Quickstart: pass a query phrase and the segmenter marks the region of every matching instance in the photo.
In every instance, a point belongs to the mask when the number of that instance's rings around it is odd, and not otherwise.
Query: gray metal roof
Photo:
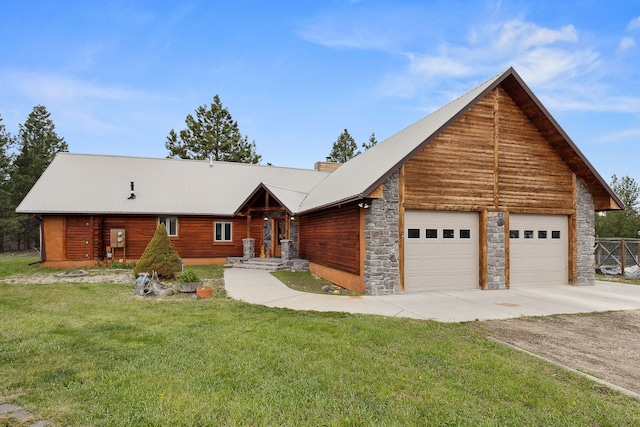
[[[496,81],[505,73],[501,73],[443,107],[345,163],[318,185],[303,202],[299,210],[303,212],[314,210],[344,202],[360,199],[366,196],[383,182],[389,175],[396,171],[405,160],[417,152],[427,140],[434,137],[487,90]]]
[[[268,182],[270,189],[276,193],[281,201],[293,205],[285,207],[294,212],[302,197],[329,174],[312,170],[232,163],[189,160],[161,159],[59,153],[15,211],[19,213],[82,213],[202,215],[233,215],[251,192],[263,182]],[[135,183],[135,199],[129,200],[131,180]]]
[[[408,159],[414,155],[487,93],[511,75],[529,94],[529,90],[511,67],[438,110],[350,160],[332,172],[232,163],[185,160],[140,158],[60,153],[15,211],[21,213],[94,213],[210,215],[235,215],[261,187],[272,195],[292,214],[304,213],[364,198],[380,185]],[[568,142],[572,150],[608,193],[622,207],[616,196],[546,111],[542,111]],[[135,182],[136,200],[128,200],[130,180]]]

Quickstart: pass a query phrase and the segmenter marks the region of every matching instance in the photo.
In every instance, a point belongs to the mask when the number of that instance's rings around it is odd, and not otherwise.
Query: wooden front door
[[[273,257],[281,257],[281,241],[287,239],[287,222],[284,218],[274,219],[273,236]]]

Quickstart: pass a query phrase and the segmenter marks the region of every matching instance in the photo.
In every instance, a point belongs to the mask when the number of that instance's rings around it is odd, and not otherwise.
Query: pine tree
[[[34,107],[24,124],[20,124],[16,145],[18,152],[12,166],[10,176],[11,207],[13,211],[33,186],[58,152],[68,151],[68,146],[64,139],[57,135],[54,124],[49,113],[44,106],[39,105]],[[18,242],[19,249],[29,249],[37,245],[39,238],[39,222],[33,217],[18,216],[19,237]]]
[[[339,136],[337,140],[333,144],[332,150],[329,155],[329,159],[334,162],[342,163],[346,162],[360,153],[357,149],[357,145],[355,141],[346,128]]]
[[[10,178],[12,163],[12,156],[9,151],[14,143],[14,139],[11,134],[7,131],[2,121],[2,117],[0,115],[0,252],[5,252],[5,239],[16,227],[16,215],[12,210],[10,183]]]
[[[215,95],[212,104],[208,107],[204,105],[197,108],[195,119],[190,113],[185,120],[187,128],[176,133],[172,128],[164,145],[169,151],[168,157],[201,160],[211,158],[217,161],[226,161],[257,164],[262,158],[256,152],[255,141],[249,143],[247,136],[242,136],[239,130],[238,123],[232,119],[231,114],[222,104],[218,95]]]
[[[371,148],[376,145],[378,143],[375,136],[375,133],[372,133],[367,143],[363,143],[361,147],[365,149],[365,151]]]
[[[178,254],[168,236],[165,225],[161,223],[158,226],[153,237],[147,246],[135,268],[134,273],[136,277],[141,273],[147,272],[151,275],[155,270],[159,277],[168,278],[172,277],[174,273],[181,271],[181,260]]]

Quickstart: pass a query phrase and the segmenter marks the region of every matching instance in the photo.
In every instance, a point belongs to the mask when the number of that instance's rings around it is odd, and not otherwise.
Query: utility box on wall
[[[117,248],[124,248],[126,243],[126,236],[125,229],[110,229],[110,247]]]

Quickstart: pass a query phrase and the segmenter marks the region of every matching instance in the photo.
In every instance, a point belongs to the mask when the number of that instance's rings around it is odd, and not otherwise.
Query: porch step
[[[283,264],[281,258],[254,258],[247,260],[243,260],[233,266],[236,268],[240,268],[253,269],[259,270],[274,271],[285,270],[291,268]]]
[[[305,271],[309,271],[309,261],[297,258],[288,260],[286,263],[283,263],[281,258],[254,258],[247,260],[240,258],[228,258],[226,262],[236,268],[241,268],[261,270],[272,271],[286,270]]]

